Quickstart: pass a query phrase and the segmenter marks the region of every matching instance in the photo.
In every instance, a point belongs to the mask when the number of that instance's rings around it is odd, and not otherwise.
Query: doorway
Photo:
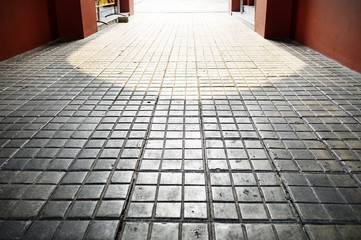
[[[241,0],[241,13],[243,18],[245,18],[245,20],[254,25],[255,23],[255,7],[256,1],[252,0]]]

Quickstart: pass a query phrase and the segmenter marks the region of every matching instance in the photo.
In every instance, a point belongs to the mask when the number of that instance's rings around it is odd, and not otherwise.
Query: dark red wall
[[[327,56],[356,71],[361,72],[361,0],[293,0],[293,10],[291,34],[291,38]]]
[[[293,0],[257,0],[256,4],[255,17],[255,31],[263,37],[269,39],[290,38],[290,32],[292,16],[292,6]]]
[[[82,0],[81,3],[82,26],[83,36],[83,38],[87,37],[97,32],[98,28],[97,27],[97,21],[96,12],[95,1],[91,0]]]
[[[95,1],[91,0],[55,0],[55,2],[58,26],[59,33],[59,37],[66,38],[70,38],[75,39],[84,38],[96,32],[97,32],[97,25],[96,12]]]
[[[82,25],[82,18],[80,13],[81,11],[81,5],[80,1],[66,0],[55,0],[56,12],[57,19],[58,25],[59,37],[64,38],[80,38],[83,36]]]
[[[58,36],[57,25],[54,1],[52,0],[11,0],[9,1],[1,1],[0,10],[0,27],[1,31],[0,44],[0,61],[7,59],[11,57],[35,48],[56,39]]]
[[[238,0],[229,0],[229,12],[231,15],[232,11],[238,11],[239,13],[240,9],[240,1]]]
[[[265,38],[289,38],[292,19],[292,8],[293,0],[267,0],[268,3],[267,6],[266,27],[265,32]]]
[[[130,15],[134,15],[134,0],[120,0],[118,1],[119,7],[118,5],[119,12],[129,12]]]

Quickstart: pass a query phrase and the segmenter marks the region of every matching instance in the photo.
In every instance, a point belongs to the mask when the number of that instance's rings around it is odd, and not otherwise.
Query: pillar
[[[129,12],[130,15],[134,15],[134,0],[118,0],[118,9],[120,13],[125,12]]]
[[[290,34],[292,17],[292,4],[293,0],[257,0],[256,4],[255,21],[255,31],[263,37],[266,38],[290,38]]]
[[[246,5],[250,6],[254,6],[254,0],[247,0],[247,1]]]
[[[97,32],[97,24],[96,15],[95,0],[55,0],[56,13],[57,17],[57,23],[58,27],[59,37],[66,38],[78,39],[87,37],[96,32]]]
[[[229,11],[231,15],[232,11],[237,12],[241,11],[240,10],[240,0],[229,0]]]

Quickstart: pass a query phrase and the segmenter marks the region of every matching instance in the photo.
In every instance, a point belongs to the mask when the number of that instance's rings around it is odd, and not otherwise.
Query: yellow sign
[[[113,5],[115,4],[115,0],[96,0],[96,5],[97,7],[106,6]]]

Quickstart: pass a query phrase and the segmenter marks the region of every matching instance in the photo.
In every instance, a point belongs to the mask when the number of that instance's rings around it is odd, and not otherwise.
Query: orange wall
[[[291,37],[295,40],[327,56],[356,71],[361,72],[361,0],[293,0],[293,19],[291,31]]]
[[[0,12],[0,27],[1,31],[0,44],[0,61],[4,60],[11,57],[35,48],[56,39],[58,37],[54,1],[52,0],[12,0],[8,1],[1,1]]]

